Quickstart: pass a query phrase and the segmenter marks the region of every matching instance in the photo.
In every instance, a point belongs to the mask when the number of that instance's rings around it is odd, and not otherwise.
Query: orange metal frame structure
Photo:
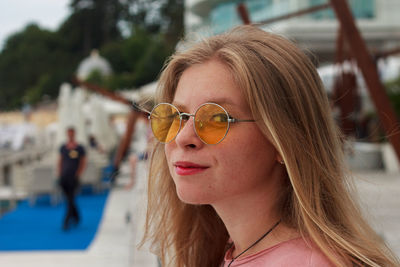
[[[343,36],[350,50],[350,54],[356,61],[358,66],[361,71],[373,102],[376,108],[379,117],[388,139],[393,146],[400,164],[400,125],[390,101],[380,80],[374,59],[378,57],[383,57],[400,52],[400,48],[385,52],[371,55],[368,50],[365,42],[362,38],[360,32],[357,27],[348,4],[346,0],[331,0],[326,4],[320,5],[281,16],[257,23],[254,25],[270,23],[310,13],[327,8],[332,8],[335,13],[340,25]],[[244,24],[250,24],[251,22],[248,13],[244,4],[237,5],[237,11]]]

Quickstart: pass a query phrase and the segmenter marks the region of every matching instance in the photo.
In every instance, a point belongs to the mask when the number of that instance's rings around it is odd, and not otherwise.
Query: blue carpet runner
[[[93,194],[84,192],[77,196],[77,203],[81,218],[81,222],[77,226],[73,227],[66,231],[62,230],[63,217],[66,211],[66,206],[64,201],[54,206],[50,204],[49,196],[45,196],[38,198],[35,205],[30,206],[27,200],[20,202],[15,210],[5,214],[0,219],[0,251],[28,251],[51,250],[85,250],[89,246],[95,235],[102,217],[104,207],[108,194],[108,190],[101,193]]]

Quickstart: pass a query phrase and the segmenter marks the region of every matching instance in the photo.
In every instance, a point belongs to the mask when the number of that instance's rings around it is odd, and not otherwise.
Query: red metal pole
[[[385,91],[384,87],[380,81],[375,62],[369,53],[367,47],[358,30],[351,12],[346,0],[331,0],[331,4],[341,25],[346,40],[353,55],[356,60],[358,65],[361,70],[380,119],[383,127],[389,140],[393,146],[400,163],[400,124],[396,117],[395,113]]]
[[[123,158],[127,151],[131,141],[134,130],[135,124],[139,113],[133,110],[132,110],[129,115],[125,132],[124,136],[121,141],[117,150],[116,154],[114,158],[114,165],[115,169],[118,169],[121,162]]]
[[[399,54],[400,52],[400,47],[395,48],[390,50],[379,52],[375,54],[375,58],[384,58],[392,55]]]
[[[335,81],[334,85],[332,98],[334,105],[338,107],[340,111],[340,115],[338,119],[340,119],[339,125],[341,128],[343,133],[348,136],[355,135],[356,131],[356,125],[355,114],[359,111],[360,107],[360,98],[358,92],[356,76],[352,69],[344,70],[342,64],[349,59],[347,48],[344,38],[342,29],[339,27],[336,46],[336,64],[341,65],[342,66],[339,72],[336,73]],[[348,62],[349,65],[353,63]]]
[[[237,11],[242,20],[243,24],[245,24],[247,25],[251,23],[248,12],[246,6],[242,3],[241,3],[237,5]]]
[[[313,7],[301,10],[291,13],[276,17],[259,22],[256,23],[259,25],[264,24],[268,24],[283,20],[298,16],[299,16],[325,9],[330,8],[330,4],[328,3],[326,4],[325,4],[314,6]]]
[[[82,86],[92,91],[96,92],[113,100],[130,106],[131,108],[132,106],[132,102],[125,98],[107,90],[97,85],[82,81],[74,77],[73,82],[80,86]]]

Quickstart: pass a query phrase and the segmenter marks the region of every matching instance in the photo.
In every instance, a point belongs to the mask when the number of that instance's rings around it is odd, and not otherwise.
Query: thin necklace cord
[[[231,262],[228,265],[228,267],[230,267],[233,262],[239,257],[253,247],[257,244],[263,239],[277,227],[281,221],[281,219],[274,225],[265,233],[257,240],[246,249],[238,255],[236,257],[232,258]]]

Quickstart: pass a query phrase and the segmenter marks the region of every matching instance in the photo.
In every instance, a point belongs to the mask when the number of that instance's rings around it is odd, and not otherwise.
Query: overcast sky
[[[53,30],[57,29],[63,20],[68,16],[69,12],[68,3],[69,5],[70,0],[0,0],[0,50],[1,50],[7,37],[11,34],[23,30],[28,23],[35,22],[42,28]]]

